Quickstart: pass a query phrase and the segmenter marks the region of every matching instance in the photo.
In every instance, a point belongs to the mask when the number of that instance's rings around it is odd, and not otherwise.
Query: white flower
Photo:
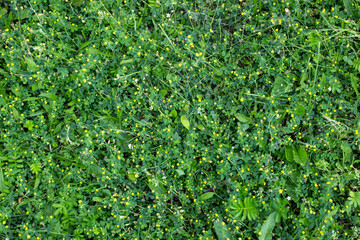
[[[167,17],[170,18],[170,14],[168,12]]]
[[[128,145],[129,149],[133,149],[133,146],[130,144]]]
[[[291,197],[289,196],[286,198],[289,200],[291,200]]]
[[[330,86],[328,89],[331,93],[331,89],[332,90]]]

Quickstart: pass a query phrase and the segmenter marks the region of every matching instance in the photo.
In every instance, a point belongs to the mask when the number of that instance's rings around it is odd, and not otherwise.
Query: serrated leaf
[[[190,124],[189,120],[188,120],[186,115],[182,115],[181,118],[181,122],[184,126],[185,128],[189,129],[190,128]]]
[[[293,148],[289,146],[285,146],[285,157],[287,161],[292,162],[294,161]]]
[[[209,192],[202,194],[199,199],[202,201],[205,200],[212,198],[215,193],[213,192]]]
[[[275,226],[275,220],[276,212],[274,212],[270,214],[267,219],[264,223],[261,228],[261,234],[259,238],[259,240],[271,240],[272,238],[272,232]]]
[[[307,160],[307,154],[305,148],[302,146],[296,146],[298,147],[293,147],[293,151],[294,161],[299,164],[303,166],[306,164]]]
[[[217,237],[218,235],[218,240],[231,240],[232,238],[232,237],[229,231],[226,226],[226,224],[220,219],[216,219],[218,220],[214,221],[214,226]]]

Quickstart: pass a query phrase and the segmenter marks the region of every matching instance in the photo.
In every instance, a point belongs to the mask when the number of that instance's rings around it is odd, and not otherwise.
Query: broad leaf
[[[262,226],[261,230],[261,234],[259,238],[259,240],[271,240],[272,238],[272,232],[275,226],[275,217],[277,213],[275,212],[274,212],[270,214],[267,219]]]
[[[305,109],[303,105],[299,104],[298,104],[295,110],[295,114],[300,115],[301,115],[301,116],[305,114]]]
[[[205,128],[202,124],[198,124],[197,127],[198,129],[202,131],[206,129]]]
[[[135,181],[136,179],[135,174],[133,173],[129,173],[128,176],[131,181]]]
[[[231,240],[232,238],[232,236],[227,228],[225,223],[220,219],[216,219],[218,220],[214,221],[214,226],[217,237],[218,235],[218,240]]]
[[[38,185],[39,187],[40,182],[40,178],[41,177],[37,176],[34,184],[34,189],[37,189]]]
[[[360,97],[360,93],[359,93],[357,85],[358,85],[359,79],[359,78],[355,76],[355,75],[351,73],[350,76],[351,84],[353,88],[354,89],[356,94],[358,98]]]
[[[74,6],[79,6],[83,4],[84,0],[73,0],[72,3]]]
[[[350,191],[349,196],[350,194],[349,201],[350,199],[350,204],[352,204],[355,208],[359,206],[360,208],[360,192],[354,192]]]
[[[185,172],[183,170],[179,169],[177,169],[176,172],[177,172],[179,176],[185,175]]]
[[[209,192],[205,193],[200,196],[200,197],[201,202],[202,200],[206,200],[212,198],[215,193],[213,192]]]
[[[160,93],[162,97],[165,97],[167,93],[167,90],[163,89],[159,91],[161,92]]]
[[[292,162],[294,161],[293,148],[294,147],[286,146],[285,147],[285,157],[287,161]]]
[[[177,111],[176,110],[172,110],[170,113],[171,116],[175,118],[177,115]]]
[[[181,122],[184,126],[185,127],[188,129],[190,128],[190,124],[189,120],[188,120],[186,115],[182,115],[181,118]]]
[[[93,199],[92,200],[96,202],[101,202],[104,200],[102,198],[98,197],[93,197]]]
[[[32,60],[34,59],[29,58],[25,58],[25,61],[27,65],[29,70],[32,71],[34,71],[37,67],[36,63]]]
[[[296,146],[298,147],[293,147],[293,151],[294,161],[299,164],[303,166],[306,164],[307,160],[307,154],[305,148],[302,146]]]
[[[341,148],[343,152],[343,158],[344,162],[349,162],[351,159],[352,154],[352,150],[348,142],[347,141],[343,141],[341,145]]]
[[[283,93],[286,87],[287,83],[283,78],[279,77],[277,77],[274,82],[271,94],[274,95],[280,94]]]
[[[5,8],[0,8],[0,17],[1,17],[7,13],[7,9]]]
[[[247,123],[251,122],[251,118],[247,117],[243,114],[239,113],[236,113],[234,116],[242,123]]]
[[[45,92],[39,95],[39,96],[48,98],[55,101],[57,100],[57,96],[53,93],[50,92],[48,93]]]

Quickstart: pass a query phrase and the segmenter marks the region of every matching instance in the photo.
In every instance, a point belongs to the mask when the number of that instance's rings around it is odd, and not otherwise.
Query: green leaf
[[[231,211],[234,215],[235,218],[241,217],[241,219],[243,222],[246,218],[251,221],[251,220],[255,220],[258,216],[259,215],[259,211],[256,205],[256,203],[255,199],[248,197],[246,198],[245,198],[243,202],[240,200],[236,202],[233,202],[231,206],[230,207]]]
[[[181,122],[184,126],[185,128],[189,129],[190,128],[190,124],[189,120],[188,120],[186,115],[182,115],[181,118]]]
[[[24,126],[25,127],[29,129],[30,131],[34,126],[33,121],[31,121],[27,120]]]
[[[295,114],[300,115],[301,115],[301,116],[305,114],[305,107],[303,105],[299,104],[298,104],[295,110]]]
[[[256,219],[259,213],[258,209],[257,209],[255,200],[253,198],[247,197],[244,201],[244,207],[247,213],[247,216],[250,221]],[[244,219],[244,216],[243,217]]]
[[[212,198],[215,193],[213,192],[209,192],[202,194],[199,199],[202,201],[205,200]]]
[[[341,148],[343,152],[343,158],[344,162],[349,162],[351,159],[352,154],[352,150],[348,142],[347,141],[343,141],[341,145]]]
[[[33,173],[37,174],[41,169],[41,164],[37,162],[34,162],[34,163],[30,165],[30,168]]]
[[[176,172],[177,172],[179,176],[185,175],[185,172],[183,170],[179,169],[177,169]]]
[[[217,237],[218,235],[218,240],[227,240],[232,239],[232,237],[229,231],[226,226],[226,224],[220,219],[218,219],[214,221],[214,226]]]
[[[170,114],[174,119],[177,115],[177,111],[176,110],[172,110],[170,113]]]
[[[93,197],[93,199],[92,200],[96,202],[101,202],[104,200],[102,198],[98,197]]]
[[[360,193],[358,192],[354,192],[350,191],[349,196],[350,194],[349,201],[350,199],[350,204],[354,206],[355,208],[359,206],[360,208]]]
[[[356,94],[359,99],[360,95],[360,94],[357,87],[359,80],[359,78],[355,76],[355,75],[351,73],[350,76],[351,84],[354,89]]]
[[[220,77],[224,76],[223,75],[223,72],[221,68],[218,68],[214,70],[215,75],[216,75]]]
[[[0,8],[0,17],[1,17],[7,13],[7,9],[5,8]]]
[[[133,173],[129,173],[128,176],[131,181],[135,181],[136,179],[135,174]]]
[[[276,222],[280,222],[282,217],[284,220],[287,219],[287,214],[289,210],[286,207],[287,203],[288,205],[288,200],[284,198],[279,198],[278,196],[278,198],[272,201],[271,202],[271,206],[276,212],[277,213],[275,219]]]
[[[0,191],[2,191],[6,189],[7,188],[5,184],[3,172],[2,167],[0,169]]]
[[[243,114],[239,113],[236,113],[234,116],[242,123],[247,123],[251,122],[251,118],[247,117]]]
[[[344,5],[347,13],[349,14],[347,15],[353,18],[353,19],[357,19],[358,17],[358,11],[356,7],[351,3],[354,1],[350,0],[343,0]]]
[[[31,72],[32,71],[36,70],[37,66],[35,62],[34,63],[33,59],[29,58],[25,58],[25,61],[28,66],[28,68]]]
[[[39,187],[40,182],[40,178],[41,177],[37,176],[34,184],[34,189],[37,189],[38,185]]]
[[[302,146],[296,146],[298,147],[293,147],[293,151],[294,161],[299,164],[303,166],[306,164],[307,160],[307,154],[305,148]]]
[[[201,101],[203,97],[203,95],[202,94],[198,94],[197,97],[199,101]]]
[[[305,226],[306,227],[307,227],[312,223],[306,218],[303,218],[299,219],[299,222]]]
[[[259,238],[259,240],[271,240],[272,238],[272,232],[275,226],[275,220],[276,212],[274,212],[270,214],[267,219],[264,223],[261,228],[261,234]]]
[[[273,95],[277,95],[278,94],[283,93],[286,87],[287,83],[283,78],[279,77],[277,77],[274,82],[271,94]]]
[[[205,128],[202,124],[198,124],[197,127],[198,129],[202,131],[206,129]]]
[[[161,92],[159,93],[163,96],[161,97],[165,97],[167,93],[167,90],[163,89],[159,91]]]
[[[285,146],[285,157],[287,161],[292,162],[294,161],[293,148],[289,146]]]
[[[313,30],[310,34],[308,40],[309,38],[310,46],[318,46],[319,43],[321,43],[321,40],[317,33],[314,31]]]
[[[77,6],[79,6],[83,4],[84,0],[72,0],[72,5]]]
[[[57,96],[53,93],[45,93],[47,92],[40,94],[39,96],[48,98],[55,101],[57,100]]]

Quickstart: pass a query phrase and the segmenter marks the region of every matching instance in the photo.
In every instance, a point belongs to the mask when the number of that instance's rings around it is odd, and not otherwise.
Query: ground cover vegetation
[[[161,0],[13,0],[0,3],[0,221],[0,237],[10,239],[287,239],[360,239],[359,140],[360,69],[359,40],[360,16],[359,1],[260,0],[199,0],[195,1]]]

